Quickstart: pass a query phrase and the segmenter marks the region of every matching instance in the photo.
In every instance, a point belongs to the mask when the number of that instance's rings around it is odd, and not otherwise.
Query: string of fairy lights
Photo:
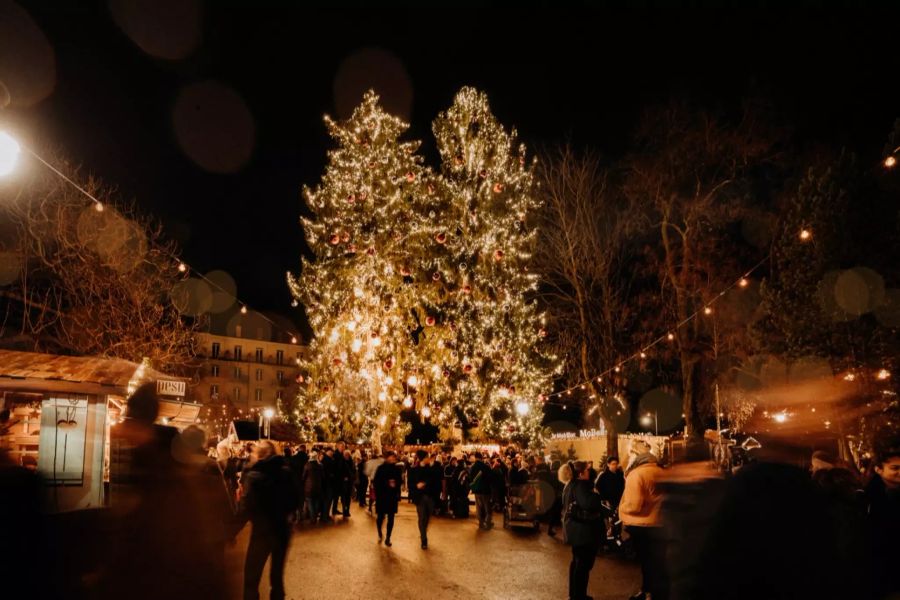
[[[250,310],[249,305],[236,296],[236,294],[226,289],[218,283],[192,267],[182,259],[174,254],[170,253],[168,255],[177,265],[177,270],[186,277],[193,276],[202,280],[209,286],[233,299],[240,307],[241,315],[247,315]],[[103,202],[34,151],[28,147],[18,144],[16,145],[37,160],[52,172],[85,196],[91,201],[95,210],[102,213],[106,208]],[[298,344],[301,337],[297,332],[286,328],[260,311],[252,311],[274,328],[284,333],[289,337],[292,344]],[[292,304],[295,308],[298,304],[295,300]]]
[[[711,316],[714,312],[713,307],[719,301],[732,289],[747,289],[750,284],[750,277],[764,265],[769,259],[771,255],[767,255],[739,278],[716,294],[701,307],[675,325],[672,329],[643,346],[637,351],[619,361],[614,365],[590,378],[574,384],[560,391],[542,395],[541,400],[546,404],[554,404],[567,407],[569,403],[565,400],[578,391],[588,391],[588,387],[592,384],[602,384],[605,378],[621,372],[626,365],[635,360],[645,360],[653,348],[661,344],[675,342],[677,332],[695,319],[701,316]],[[808,229],[804,229],[799,232],[799,237],[802,242],[808,242],[812,237],[812,233]],[[596,399],[596,395],[592,392],[589,398]],[[553,400],[560,397],[562,400]]]

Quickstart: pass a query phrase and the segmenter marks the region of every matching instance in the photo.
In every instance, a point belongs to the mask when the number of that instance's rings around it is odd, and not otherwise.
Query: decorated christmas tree
[[[416,152],[419,143],[399,140],[408,125],[381,110],[375,93],[369,92],[347,122],[338,123],[326,118],[327,126],[338,147],[329,153],[329,164],[318,187],[304,190],[305,201],[315,218],[302,219],[306,240],[315,253],[315,261],[304,261],[300,277],[287,276],[293,295],[304,305],[314,334],[304,367],[297,405],[287,410],[308,438],[349,439],[400,441],[409,429],[398,419],[401,409],[411,407],[426,381],[418,382],[428,355],[427,317],[421,310],[420,295],[432,293],[435,287],[421,254],[423,221],[427,221],[435,191],[434,178]]]
[[[435,121],[434,130],[442,160],[442,194],[448,198],[442,222],[450,226],[442,260],[456,292],[440,308],[451,330],[445,344],[451,348],[447,382],[436,395],[446,418],[456,418],[469,425],[478,424],[485,437],[527,443],[540,442],[542,416],[541,395],[550,388],[556,360],[541,350],[544,319],[533,298],[538,276],[528,270],[537,233],[531,222],[539,201],[534,193],[533,165],[526,160],[524,146],[517,145],[515,132],[507,133],[491,112],[486,94],[466,87],[457,94],[453,106]]]
[[[419,144],[400,140],[408,126],[379,108],[377,95],[370,92],[346,123],[325,120],[338,147],[329,154],[329,164],[319,186],[303,193],[314,218],[302,220],[306,238],[315,254],[315,261],[304,261],[300,278],[287,277],[292,293],[305,307],[315,336],[303,366],[302,385],[295,407],[285,407],[307,438],[388,441],[399,442],[409,429],[400,420],[401,410],[413,411],[450,433],[456,423],[492,438],[534,443],[540,439],[541,394],[548,389],[554,360],[540,352],[543,320],[531,297],[537,281],[527,268],[536,235],[528,220],[536,205],[531,166],[526,164],[524,151],[491,115],[485,95],[466,88],[457,96],[455,104],[434,123],[444,167],[440,177],[426,168],[416,151]]]

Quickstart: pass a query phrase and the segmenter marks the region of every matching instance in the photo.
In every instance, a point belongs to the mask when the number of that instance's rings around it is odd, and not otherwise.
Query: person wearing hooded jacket
[[[266,561],[271,554],[270,579],[271,590],[270,595],[271,600],[283,600],[285,596],[283,573],[291,532],[288,516],[297,508],[299,498],[292,474],[283,457],[276,454],[274,445],[266,439],[259,442],[254,450],[255,461],[247,472],[239,515],[239,523],[251,522],[252,528],[244,569],[244,600],[259,600],[259,584]]]
[[[636,455],[628,469],[625,480],[625,488],[619,506],[619,516],[632,540],[641,565],[643,582],[642,590],[633,596],[631,600],[643,600],[648,594],[655,600],[665,600],[668,596],[668,586],[665,571],[665,544],[661,529],[660,510],[662,498],[657,489],[657,483],[662,473],[655,455],[643,448],[643,451]]]

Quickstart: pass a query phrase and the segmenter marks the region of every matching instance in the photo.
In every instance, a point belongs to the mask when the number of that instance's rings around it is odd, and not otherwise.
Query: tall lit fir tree
[[[531,297],[537,278],[527,270],[535,235],[528,218],[536,206],[531,166],[526,164],[523,151],[490,112],[485,95],[467,88],[459,93],[453,106],[434,123],[444,167],[441,176],[431,172],[416,153],[418,143],[399,140],[408,126],[383,111],[371,91],[345,124],[325,119],[338,147],[329,154],[329,164],[319,186],[304,193],[315,219],[303,219],[304,232],[317,259],[304,262],[300,278],[287,277],[292,293],[306,308],[315,337],[311,342],[297,405],[289,412],[306,436],[398,442],[409,429],[398,418],[402,409],[413,409],[448,432],[456,422],[468,429],[478,425],[486,437],[537,444],[541,436],[541,396],[549,387],[555,359],[540,352],[543,319]]]

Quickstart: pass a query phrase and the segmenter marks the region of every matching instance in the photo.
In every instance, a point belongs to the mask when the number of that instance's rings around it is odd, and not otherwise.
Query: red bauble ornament
[[[454,160],[455,164],[459,166],[463,165],[464,160],[462,155],[457,155]]]
[[[412,172],[408,172],[406,175],[406,178],[408,182],[412,182],[415,180],[415,176]]]
[[[376,331],[372,331],[370,335],[371,339],[372,337],[373,339],[378,337],[378,332]]]
[[[329,243],[332,245],[336,245],[341,242],[340,241],[340,236],[336,234],[332,234],[329,239]]]
[[[339,358],[334,358],[333,361],[333,365],[335,366],[339,366],[342,364],[342,360]]]
[[[501,261],[504,257],[505,255],[503,251],[499,249],[495,251],[493,256],[495,261]]]
[[[483,179],[485,179],[487,176],[487,171],[485,170],[481,170],[479,173],[479,177]]]
[[[385,360],[383,364],[385,370],[389,370],[392,369],[393,365],[393,360],[389,358],[390,359]]]
[[[450,374],[450,371],[445,369],[445,370],[442,371],[442,376],[445,378],[449,378]]]
[[[544,328],[540,329],[538,333],[539,337],[544,338],[547,336],[547,332]]]
[[[462,287],[462,292],[465,294],[471,294],[472,289],[470,285],[467,284]]]
[[[429,194],[433,194],[435,190],[434,186],[432,184],[428,184],[427,188]]]
[[[356,198],[354,194],[349,194],[347,197],[347,202],[351,204],[355,202]]]
[[[434,282],[440,281],[441,277],[441,276],[440,272],[437,272],[437,271],[433,273],[432,278]]]
[[[435,237],[435,240],[440,244],[444,244],[446,241],[446,235],[444,232],[440,232],[442,233],[438,233]]]
[[[468,374],[472,372],[473,368],[473,366],[472,365],[467,363],[463,367],[463,371]]]
[[[327,392],[330,391],[330,386],[326,385],[321,387],[323,392]]]
[[[502,192],[504,188],[503,184],[498,182],[499,183],[495,183],[493,187],[493,191],[494,193],[498,193]]]
[[[347,241],[348,243],[350,239],[350,235],[349,232],[343,232],[341,235],[341,240],[346,243]]]
[[[347,250],[350,253],[356,253],[357,251],[357,245],[352,243],[348,245]]]
[[[400,272],[402,276],[406,277],[411,275],[411,270],[405,265],[401,267]]]
[[[367,192],[362,192],[359,194],[359,198],[361,201],[365,201],[367,198]]]
[[[304,383],[304,376],[301,374],[296,377],[296,382],[299,383]]]
[[[366,253],[371,256],[375,255],[375,248],[374,246],[370,246],[367,250]]]
[[[429,317],[426,317],[426,325],[429,326],[434,326],[436,322],[436,321],[435,317],[431,316],[427,316]]]

